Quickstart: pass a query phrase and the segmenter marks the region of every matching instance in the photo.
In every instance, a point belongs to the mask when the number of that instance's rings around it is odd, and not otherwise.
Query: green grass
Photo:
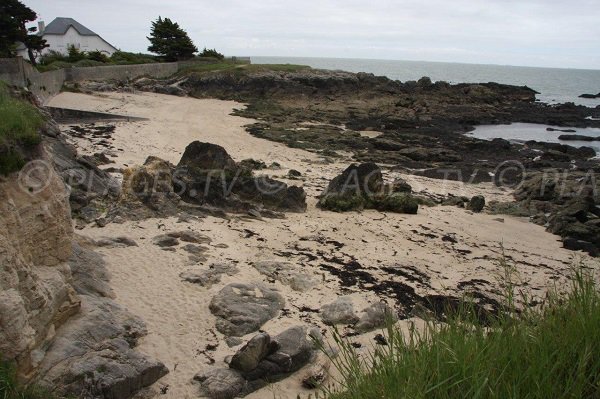
[[[31,386],[29,387],[24,387],[17,382],[16,370],[12,364],[4,361],[0,361],[0,399],[58,399],[57,397],[40,388]]]
[[[40,143],[41,139],[39,132],[44,123],[44,119],[40,112],[31,104],[23,100],[12,97],[7,87],[2,83],[0,83],[0,174],[7,174],[20,169],[23,165],[25,161],[21,150],[29,148]]]
[[[484,326],[467,311],[460,311],[445,323],[428,322],[423,330],[412,328],[406,336],[390,324],[386,334],[389,345],[379,347],[366,359],[360,357],[349,343],[336,334],[336,340],[341,349],[341,354],[334,362],[341,375],[341,392],[324,391],[328,399],[389,398],[397,399],[442,398],[553,398],[600,398],[600,294],[596,280],[582,268],[574,273],[571,286],[565,294],[560,295],[555,291],[549,294],[544,304],[537,309],[503,315],[490,326]],[[512,288],[506,295],[506,304],[513,307],[514,295]]]
[[[186,75],[194,73],[199,74],[218,72],[230,72],[236,74],[243,74],[265,71],[296,72],[311,69],[307,66],[290,64],[241,64],[228,61],[223,62],[192,65],[183,68],[177,73],[180,75]]]

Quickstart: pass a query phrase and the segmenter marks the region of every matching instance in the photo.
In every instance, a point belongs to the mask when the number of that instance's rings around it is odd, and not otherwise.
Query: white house
[[[42,52],[56,51],[66,55],[70,46],[73,46],[83,52],[100,51],[110,57],[117,49],[97,34],[72,18],[66,18],[60,17],[55,19],[49,24],[45,26],[44,22],[39,22],[38,35],[41,35],[46,41],[49,46]],[[27,49],[21,45],[18,49],[18,54],[27,60]]]

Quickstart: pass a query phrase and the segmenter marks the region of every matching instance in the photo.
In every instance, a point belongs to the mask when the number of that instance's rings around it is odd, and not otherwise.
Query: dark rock
[[[600,98],[600,93],[596,94],[583,94],[578,97],[588,99],[593,99]]]
[[[568,135],[561,135],[557,138],[562,141],[590,141],[588,142],[595,141],[600,141],[600,136],[596,136],[596,137],[581,135],[574,134],[570,134]]]
[[[291,178],[300,178],[302,175],[302,173],[294,169],[290,169],[288,172],[288,177]]]
[[[590,242],[589,242],[567,237],[563,241],[563,247],[570,250],[577,251],[582,251],[586,252],[591,256],[596,257],[600,256],[600,248],[596,245]]]
[[[267,321],[276,316],[280,309],[282,309],[285,303],[284,298],[275,290],[259,284],[249,284],[235,283],[225,287],[214,296],[210,303],[209,307],[211,311],[217,318],[217,330],[227,336],[242,336],[256,331]]]
[[[179,245],[179,241],[177,238],[164,234],[166,235],[160,235],[153,238],[153,244],[154,244],[160,247],[173,247]]]
[[[179,169],[186,167],[198,171],[228,170],[233,171],[237,169],[237,165],[224,148],[218,145],[197,141],[195,141],[187,146],[177,167]]]
[[[467,209],[477,213],[479,213],[484,209],[485,205],[485,199],[482,195],[479,195],[472,197],[468,205]]]
[[[249,372],[255,369],[264,358],[278,350],[278,345],[276,342],[272,341],[269,335],[265,333],[262,333],[255,336],[233,356],[230,363],[230,367],[241,372]]]

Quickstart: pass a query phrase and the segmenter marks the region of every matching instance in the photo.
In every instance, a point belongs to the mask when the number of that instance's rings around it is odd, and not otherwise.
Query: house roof
[[[50,23],[46,26],[43,32],[38,32],[39,35],[64,35],[72,26],[81,36],[96,36],[98,37],[107,44],[116,50],[118,49],[108,42],[99,35],[83,25],[72,18],[61,17],[57,17]]]
[[[45,29],[42,33],[45,35],[47,34],[58,35],[64,35],[72,26],[81,36],[99,36],[94,32],[72,18],[59,17],[54,19],[51,23],[47,25]]]

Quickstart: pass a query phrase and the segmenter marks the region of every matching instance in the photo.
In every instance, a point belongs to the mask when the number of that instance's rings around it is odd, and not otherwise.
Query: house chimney
[[[45,29],[45,22],[43,21],[38,21],[38,32],[41,36],[44,33]]]

